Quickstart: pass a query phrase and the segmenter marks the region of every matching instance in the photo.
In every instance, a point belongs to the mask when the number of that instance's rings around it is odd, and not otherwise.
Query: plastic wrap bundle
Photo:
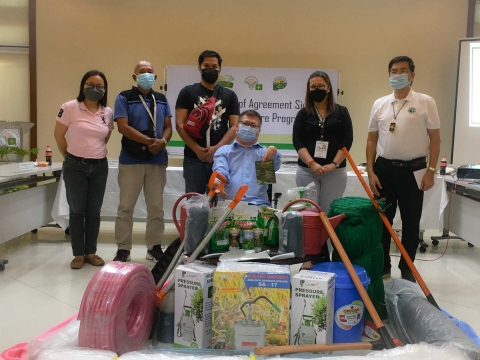
[[[285,203],[288,203],[294,200],[302,198],[311,200],[312,201],[317,202],[317,191],[315,183],[312,182],[305,187],[298,187],[286,190],[286,198],[287,202]]]
[[[119,262],[111,262],[98,271],[88,285],[83,297],[78,318],[81,322],[79,333],[79,346],[84,347],[108,350],[121,354],[131,351],[140,350],[148,339],[152,326],[156,295],[156,290],[153,277],[149,269],[144,265]]]
[[[152,349],[150,350],[140,351],[122,355],[118,360],[149,360],[147,359],[156,360],[233,360],[251,360],[250,356],[243,354],[235,354],[237,351],[228,351],[228,352],[216,350],[193,349],[196,351],[181,351],[177,352],[177,350],[173,351],[170,349]]]
[[[190,255],[195,250],[210,228],[210,215],[211,211],[208,199],[206,196],[196,196],[190,198],[185,205],[187,212],[187,218],[185,227],[184,250],[187,255]]]
[[[36,359],[41,360],[66,360],[64,359],[73,360],[112,360],[117,359],[117,354],[111,351],[94,349],[82,348],[75,348],[48,349],[42,351],[37,355]]]
[[[386,304],[390,322],[399,339],[404,343],[414,343],[425,342],[431,344],[442,344],[450,342],[458,348],[466,353],[470,359],[480,360],[480,349],[469,339],[467,335],[456,326],[453,321],[432,305],[428,301],[418,285],[402,279],[396,279],[388,282],[385,286],[386,300]]]
[[[295,257],[305,257],[304,249],[303,228],[303,218],[301,213],[297,211],[288,211],[282,214],[281,229],[281,235],[279,243],[279,252],[293,252],[295,255]]]
[[[26,357],[27,360],[36,360],[39,353],[46,349],[53,349],[74,347],[78,347],[78,340],[80,323],[77,319],[77,314],[75,316],[49,330],[44,336],[40,336],[28,343]]]
[[[345,214],[346,218],[337,226],[335,230],[347,254],[351,259],[360,257],[365,253],[375,248],[381,241],[383,229],[383,224],[377,212],[374,208],[370,200],[366,198],[354,197],[344,197],[333,201],[328,211],[328,217]]]
[[[376,352],[372,352],[366,356],[331,356],[327,355],[326,358],[333,360],[361,360],[367,358],[375,358],[393,360],[467,360],[468,358],[465,354],[450,344],[439,346],[424,344],[417,344]],[[238,351],[228,350],[227,352],[218,350],[188,349],[176,349],[173,351],[169,349],[154,349],[145,351],[135,352],[123,355],[118,359],[123,360],[205,360],[209,359],[216,360],[249,360],[252,358]],[[272,356],[265,357],[266,359],[283,358],[293,360],[318,359],[323,358],[323,355],[308,353]]]

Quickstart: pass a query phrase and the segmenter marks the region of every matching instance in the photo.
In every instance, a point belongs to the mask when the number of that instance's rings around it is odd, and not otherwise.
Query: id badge
[[[316,144],[314,157],[317,158],[321,158],[325,159],[327,156],[328,147],[329,143],[328,141],[317,141]]]

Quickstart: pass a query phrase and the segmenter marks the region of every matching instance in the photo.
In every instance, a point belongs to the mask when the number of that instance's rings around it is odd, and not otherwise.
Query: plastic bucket
[[[342,262],[325,262],[314,265],[311,270],[316,271],[336,273],[335,286],[334,318],[333,339],[333,343],[348,343],[361,342],[364,325],[364,316],[365,306],[345,266]],[[356,272],[366,291],[370,283],[370,279],[364,269],[357,265],[353,265]]]

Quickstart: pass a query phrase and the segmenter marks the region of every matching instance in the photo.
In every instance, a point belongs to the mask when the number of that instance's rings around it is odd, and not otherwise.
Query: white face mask
[[[391,87],[395,90],[399,90],[404,88],[410,85],[409,79],[408,78],[408,74],[404,73],[406,74],[393,75],[389,77]]]
[[[248,126],[243,125],[239,125],[238,136],[245,142],[250,142],[254,140],[255,140],[259,130],[258,129],[254,129]]]
[[[137,76],[137,83],[142,89],[147,90],[151,89],[155,81],[155,75],[151,73],[143,73],[138,75]]]

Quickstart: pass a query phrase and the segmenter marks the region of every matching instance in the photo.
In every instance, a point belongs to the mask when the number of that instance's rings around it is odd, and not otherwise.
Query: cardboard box
[[[335,290],[335,274],[313,271],[303,270],[292,278],[291,330],[290,345],[307,344],[331,344],[333,339],[334,302]]]
[[[223,349],[251,350],[259,346],[288,345],[289,341],[290,276],[290,272],[288,266],[253,263],[224,262],[220,264],[214,274],[214,281],[212,339],[212,348]]]
[[[211,340],[212,310],[213,274],[215,267],[201,262],[194,262],[190,264],[178,266],[175,271],[175,326],[174,347],[209,348]]]

